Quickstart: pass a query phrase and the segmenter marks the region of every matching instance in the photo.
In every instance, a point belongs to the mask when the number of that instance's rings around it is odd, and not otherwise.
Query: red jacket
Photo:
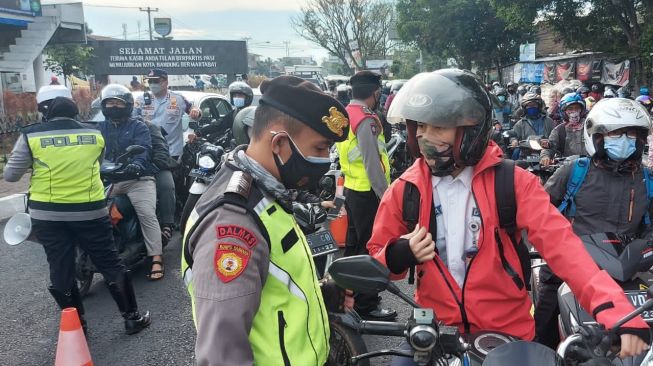
[[[439,257],[417,266],[415,300],[423,306],[433,308],[438,319],[446,324],[458,326],[462,332],[477,332],[483,330],[500,331],[530,341],[534,336],[534,320],[530,314],[531,302],[525,286],[521,291],[502,267],[494,232],[499,226],[498,214],[496,210],[493,166],[499,164],[502,152],[492,141],[483,158],[474,168],[472,188],[481,216],[482,227],[479,239],[479,251],[468,266],[466,278],[462,290]],[[605,271],[600,271],[584,248],[582,242],[573,232],[569,223],[550,202],[550,198],[540,184],[537,177],[520,168],[515,169],[515,189],[518,230],[527,229],[530,241],[557,275],[570,286],[584,308],[591,314],[599,306],[607,308],[597,313],[598,322],[609,327],[633,309],[622,290]],[[420,226],[429,226],[432,201],[433,197],[430,170],[421,157],[397,180],[391,185],[382,198],[374,224],[372,236],[367,246],[371,255],[386,265],[386,248],[408,231],[402,218],[402,199],[406,182],[411,182],[419,189],[421,200],[419,219]],[[509,238],[503,230],[499,230],[506,259],[514,269],[521,269],[519,259]],[[624,325],[635,328],[647,328],[646,323],[639,317]],[[402,275],[393,275],[392,280],[398,280],[407,276],[405,271]],[[463,311],[467,319],[467,328],[463,320]]]

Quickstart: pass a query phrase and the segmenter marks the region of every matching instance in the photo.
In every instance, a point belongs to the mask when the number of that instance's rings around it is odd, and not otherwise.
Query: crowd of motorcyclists
[[[559,343],[557,289],[565,281],[583,306],[601,324],[608,328],[633,309],[618,284],[593,263],[577,236],[603,232],[649,239],[651,234],[649,180],[645,147],[650,142],[653,100],[644,86],[634,100],[628,87],[614,88],[597,84],[550,91],[546,102],[540,85],[483,83],[471,72],[449,69],[419,74],[410,79],[385,84],[374,73],[355,74],[350,84],[330,82],[324,92],[296,77],[282,77],[266,81],[260,106],[252,106],[253,89],[242,80],[231,84],[227,93],[233,109],[215,132],[223,135],[221,164],[203,196],[196,198],[183,222],[176,222],[180,187],[189,187],[176,173],[187,145],[200,135],[199,124],[189,139],[183,135],[182,115],[198,121],[202,111],[168,88],[166,70],[152,69],[147,76],[149,91],[135,99],[125,85],[105,85],[99,99],[105,120],[94,127],[75,121],[76,107],[65,86],[45,86],[37,96],[44,121],[24,129],[5,168],[4,180],[15,181],[32,168],[29,208],[38,239],[44,246],[50,268],[51,292],[60,308],[75,307],[83,320],[84,309],[74,281],[72,251],[77,244],[87,252],[104,277],[125,321],[126,333],[133,334],[150,325],[149,312],[139,312],[129,274],[114,248],[110,222],[116,216],[107,210],[100,173],[102,162],[123,163],[124,178],[114,183],[110,195],[127,195],[138,217],[150,265],[148,280],[164,278],[163,247],[180,224],[184,228],[183,276],[193,300],[193,313],[198,331],[197,360],[200,365],[263,364],[324,364],[328,359],[328,341],[325,302],[342,311],[353,307],[365,319],[386,320],[395,318],[395,310],[381,308],[378,295],[355,294],[356,304],[351,304],[351,295],[325,279],[316,288],[313,264],[292,262],[311,260],[293,249],[306,244],[292,217],[292,201],[305,201],[325,210],[334,205],[314,196],[300,200],[301,192],[315,193],[318,179],[332,166],[331,147],[336,144],[345,181],[345,204],[349,225],[345,255],[368,254],[389,268],[395,280],[416,272],[415,301],[434,310],[439,320],[466,333],[490,329],[554,348]],[[498,209],[495,175],[508,159],[531,172],[550,168],[544,180],[520,168],[514,168],[514,230],[505,230]],[[526,286],[526,274],[517,249],[522,230],[547,263],[539,278],[537,302],[532,305]],[[648,324],[637,317],[620,330],[621,357],[636,356],[649,348]],[[405,137],[405,153],[414,164],[399,171],[400,179],[389,181],[395,159],[384,148],[397,125]],[[406,223],[408,190],[417,190],[416,225]],[[146,149],[121,161],[134,144]],[[412,359],[396,357],[392,365],[414,365]]]

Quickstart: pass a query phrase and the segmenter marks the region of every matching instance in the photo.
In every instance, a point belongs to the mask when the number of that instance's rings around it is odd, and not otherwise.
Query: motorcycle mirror
[[[384,265],[368,255],[360,255],[337,259],[331,265],[328,270],[334,280],[340,287],[358,292],[371,294],[384,291],[388,288],[390,272]]]
[[[32,229],[31,218],[29,214],[25,213],[17,213],[11,217],[9,221],[6,223],[3,236],[6,243],[12,246],[17,245],[27,240],[31,233]]]

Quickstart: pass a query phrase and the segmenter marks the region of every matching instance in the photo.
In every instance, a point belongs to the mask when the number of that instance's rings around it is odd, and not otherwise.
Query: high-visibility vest
[[[362,121],[368,118],[373,118],[377,123],[377,127],[379,130],[378,140],[379,162],[383,168],[387,182],[390,183],[390,167],[389,160],[385,145],[385,139],[382,126],[377,116],[366,107],[361,105],[353,104],[349,104],[346,108],[350,118],[350,125],[347,139],[336,144],[339,153],[341,170],[345,178],[344,186],[349,189],[356,191],[369,191],[372,189],[370,180],[367,174],[355,132]]]
[[[29,189],[30,209],[67,212],[73,209],[77,212],[97,210],[106,210],[104,187],[100,175],[100,160],[105,144],[104,140],[99,130],[90,128],[73,119],[65,118],[55,118],[47,122],[30,125],[23,129],[23,133],[32,155],[33,161],[32,167],[33,171]]]
[[[226,203],[238,205],[246,209],[259,223],[259,230],[269,237],[270,257],[267,278],[261,293],[260,306],[255,316],[249,338],[256,365],[315,365],[322,366],[326,363],[329,349],[329,337],[330,333],[328,316],[322,296],[310,250],[305,237],[292,214],[287,213],[275,200],[266,196],[253,186],[247,200],[235,199],[228,193],[216,198],[211,204],[203,206],[204,212],[195,208],[189,217],[184,235],[182,251],[182,273],[193,304],[193,318],[195,319],[192,278],[192,255],[188,249],[188,239],[207,213]],[[233,174],[231,179],[239,179]],[[227,186],[234,186],[231,181]]]

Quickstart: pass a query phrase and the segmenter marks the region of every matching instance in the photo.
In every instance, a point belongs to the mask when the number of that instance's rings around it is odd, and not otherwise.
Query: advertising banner
[[[601,79],[601,83],[606,84],[625,86],[629,82],[630,66],[629,60],[626,60],[620,63],[614,63],[606,61],[603,64],[603,70]]]

